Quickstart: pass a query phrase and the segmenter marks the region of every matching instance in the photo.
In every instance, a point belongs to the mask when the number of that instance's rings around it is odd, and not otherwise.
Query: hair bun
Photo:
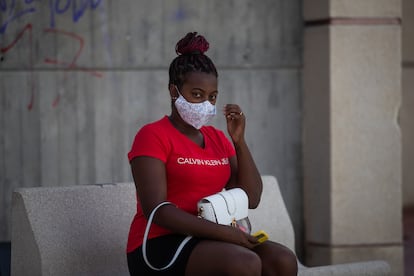
[[[186,36],[177,42],[175,50],[178,55],[193,54],[203,54],[208,50],[209,46],[209,44],[207,40],[201,35],[197,35],[197,32],[189,32]]]

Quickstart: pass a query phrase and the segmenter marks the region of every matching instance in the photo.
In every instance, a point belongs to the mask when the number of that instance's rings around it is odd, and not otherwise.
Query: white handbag
[[[202,198],[197,204],[198,212],[198,216],[219,224],[230,225],[234,227],[237,227],[247,233],[250,233],[251,227],[248,217],[248,198],[246,193],[240,188],[235,188],[226,190],[213,195]],[[173,204],[170,202],[162,202],[154,208],[149,216],[143,239],[142,252],[145,263],[152,269],[157,271],[161,271],[171,267],[179,255],[185,245],[192,237],[188,236],[181,242],[176,251],[176,252],[171,260],[166,266],[158,268],[153,266],[149,261],[146,253],[147,241],[152,221],[156,211],[161,207],[168,204]]]
[[[198,210],[198,216],[200,217],[219,224],[228,225],[239,228],[245,232],[250,233],[251,227],[248,217],[248,197],[242,188],[234,188],[227,190],[202,198],[197,204]]]

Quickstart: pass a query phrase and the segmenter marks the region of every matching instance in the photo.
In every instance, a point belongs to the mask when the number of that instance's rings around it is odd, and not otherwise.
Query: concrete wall
[[[170,112],[170,100],[167,89],[167,67],[175,55],[174,47],[177,40],[187,32],[195,30],[206,36],[212,46],[208,53],[219,68],[219,106],[229,102],[239,103],[247,117],[247,139],[262,174],[271,174],[277,176],[300,243],[302,214],[301,163],[301,75],[302,31],[301,1],[263,0],[216,0],[212,1],[170,0],[139,1],[125,0],[52,1],[5,1],[0,10],[0,130],[0,240],[10,240],[11,192],[18,187],[49,186],[130,181],[131,177],[126,155],[136,132],[141,126]],[[219,116],[213,123],[220,128],[224,128],[224,119]]]
[[[335,0],[321,1],[305,0],[304,7],[306,23],[304,45],[304,68],[303,72],[304,94],[304,193],[306,240],[306,262],[309,266],[362,260],[383,259],[390,263],[393,275],[403,275],[402,221],[401,136],[398,115],[401,103],[401,0],[385,1],[362,0],[348,1]]]
[[[403,66],[402,89],[402,103],[400,115],[400,122],[402,133],[402,150],[403,166],[402,170],[403,192],[403,202],[406,207],[414,207],[414,172],[413,168],[414,160],[414,92],[414,14],[414,2],[409,0],[403,0],[402,42]]]

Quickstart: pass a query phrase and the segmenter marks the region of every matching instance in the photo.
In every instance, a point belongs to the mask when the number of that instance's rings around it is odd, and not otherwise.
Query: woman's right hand
[[[259,243],[257,238],[247,233],[246,233],[239,229],[235,227],[229,226],[225,226],[227,231],[223,238],[223,242],[224,241],[232,243],[251,249],[258,245]]]

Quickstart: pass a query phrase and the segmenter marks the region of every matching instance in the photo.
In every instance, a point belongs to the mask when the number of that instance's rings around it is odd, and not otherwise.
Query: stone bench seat
[[[83,275],[129,275],[125,255],[126,242],[130,224],[136,208],[135,188],[133,183],[115,183],[117,184],[83,185],[64,187],[52,187],[20,188],[13,193],[12,206],[12,233],[11,276],[29,275],[33,276],[42,275],[64,276]],[[249,215],[254,231],[263,229],[268,233],[271,239],[279,242],[294,250],[294,230],[279,189],[276,178],[272,176],[262,176],[264,187],[262,199],[258,209],[250,210]],[[371,261],[364,262],[308,268],[299,263],[300,270],[298,275],[390,275],[390,266],[384,261]]]

